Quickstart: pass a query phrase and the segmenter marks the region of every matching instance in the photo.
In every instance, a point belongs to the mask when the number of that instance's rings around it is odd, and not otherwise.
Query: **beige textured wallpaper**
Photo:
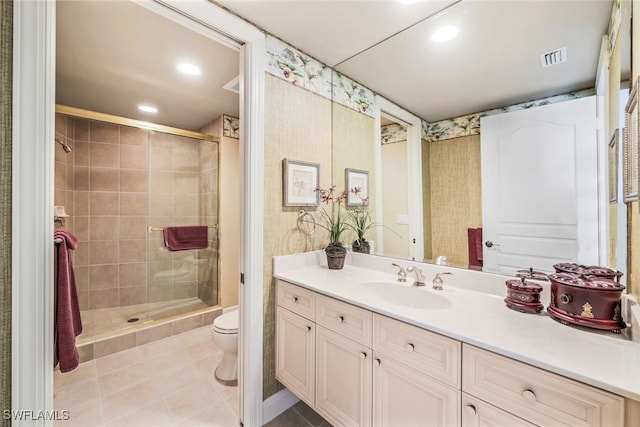
[[[332,158],[333,168],[333,183],[338,191],[347,190],[346,186],[345,169],[349,168],[368,171],[369,183],[369,210],[375,212],[376,202],[375,187],[376,183],[374,146],[375,142],[375,122],[373,118],[341,105],[334,103],[333,108],[332,142],[333,152]],[[353,241],[354,235],[349,233],[345,238],[343,243],[349,244]],[[367,235],[366,239],[375,239],[376,230],[370,229]],[[330,186],[330,182],[321,182],[321,186],[326,187]]]
[[[472,227],[478,227],[482,226],[481,195],[480,141],[480,135],[472,135],[429,144],[429,163],[431,184],[430,189],[431,209],[432,257],[445,255],[449,264],[454,265],[468,265],[467,228]]]
[[[640,257],[638,254],[638,248],[640,248],[640,209],[639,202],[633,202],[628,208],[628,234],[627,245],[628,251],[627,255],[628,259],[628,274],[627,281],[628,291],[638,298],[640,298],[640,261]],[[640,74],[640,27],[637,20],[632,20],[632,40],[631,44],[632,48],[632,80],[634,83]],[[634,0],[632,6],[633,11],[640,11],[640,1]]]
[[[431,224],[432,220],[431,215],[431,177],[430,154],[430,150],[431,144],[427,143],[426,140],[422,140],[422,178],[423,200],[423,225],[424,247],[424,257],[427,261],[433,259],[432,248],[432,229]]]
[[[11,187],[12,153],[11,147],[12,141],[12,61],[13,1],[1,1],[0,6],[0,91],[3,95],[0,104],[0,234],[2,238],[0,242],[0,411],[11,409],[11,208],[12,191]],[[11,424],[9,420],[1,418],[0,425],[7,426]]]
[[[282,162],[284,158],[320,164],[320,186],[330,186],[332,177],[331,138],[331,101],[270,75],[266,73],[265,92],[266,105],[265,118],[265,177],[264,188],[265,194],[264,277],[264,370],[263,391],[265,399],[282,388],[275,378],[275,282],[272,278],[272,268],[274,256],[321,249],[326,240],[326,233],[319,227],[311,237],[300,234],[296,226],[299,207],[283,207],[282,190]],[[306,208],[309,212],[318,213],[316,208]]]

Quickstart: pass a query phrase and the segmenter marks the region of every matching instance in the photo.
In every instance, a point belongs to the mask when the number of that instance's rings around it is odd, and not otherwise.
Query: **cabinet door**
[[[429,427],[444,426],[459,426],[460,391],[437,381],[390,358],[375,353],[373,363],[373,426]]]
[[[318,325],[316,342],[317,352],[316,407],[316,411],[334,425],[345,426],[371,426],[371,349],[333,332]]]
[[[462,427],[501,427],[505,426],[516,427],[533,427],[535,425],[491,405],[464,393],[462,395]]]
[[[277,310],[276,345],[276,378],[291,391],[304,401],[310,405],[314,406],[315,376],[315,323],[278,306]]]

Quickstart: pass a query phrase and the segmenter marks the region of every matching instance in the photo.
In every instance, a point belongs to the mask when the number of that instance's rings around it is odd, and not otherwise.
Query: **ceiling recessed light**
[[[158,109],[154,107],[146,105],[140,105],[139,104],[138,109],[144,112],[151,113],[157,113],[158,111]]]
[[[202,74],[201,69],[198,67],[192,64],[188,63],[182,63],[177,66],[178,70],[184,74],[192,76],[198,76]]]
[[[450,25],[446,25],[441,27],[432,34],[432,40],[439,42],[444,42],[453,39],[458,33],[458,28]]]

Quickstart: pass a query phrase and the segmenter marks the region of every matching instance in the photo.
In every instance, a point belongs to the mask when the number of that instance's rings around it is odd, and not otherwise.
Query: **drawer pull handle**
[[[381,364],[381,359],[377,358],[375,360],[377,363],[379,367]]]
[[[338,316],[339,322],[340,323],[344,323],[344,318],[345,320],[344,316]]]
[[[367,358],[367,353],[365,352],[361,352],[361,359],[364,360]]]
[[[296,304],[298,301],[298,297],[296,296],[294,296],[293,299]]]
[[[407,343],[405,346],[406,349],[413,352],[414,350],[415,352],[415,348],[414,344],[410,343]]]
[[[466,405],[466,411],[468,414],[473,416],[477,414],[477,411],[475,406],[473,405]]]
[[[311,326],[307,326],[307,331],[310,332],[312,328]]]
[[[536,402],[536,397],[535,393],[531,390],[529,389],[525,389],[522,393],[524,400],[530,403],[532,403]]]

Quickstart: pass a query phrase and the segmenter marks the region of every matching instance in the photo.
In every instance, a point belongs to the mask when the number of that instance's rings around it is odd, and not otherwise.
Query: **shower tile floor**
[[[177,315],[208,307],[205,303],[195,296],[194,298],[156,302],[118,307],[84,310],[81,311],[81,315],[83,327],[83,332],[79,336],[79,345],[86,338],[92,338],[100,335],[131,328],[149,321],[166,318]],[[137,322],[132,323],[127,321],[133,318],[139,318]]]
[[[103,427],[124,426],[138,427],[201,426],[238,427],[238,388],[219,384],[212,373],[222,357],[222,352],[211,340],[209,325],[196,329],[96,359],[81,363],[75,370],[63,374],[56,370],[54,374],[54,408],[58,411],[69,411],[69,419],[54,422],[56,427]],[[266,425],[270,427],[332,427],[303,402],[299,402]]]

